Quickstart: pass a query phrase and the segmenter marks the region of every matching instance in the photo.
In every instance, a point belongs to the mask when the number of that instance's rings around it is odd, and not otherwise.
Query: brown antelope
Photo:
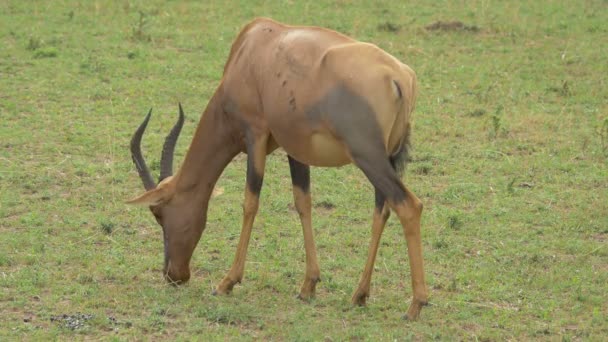
[[[208,205],[215,183],[229,162],[240,152],[248,154],[242,231],[232,267],[215,289],[214,294],[228,294],[243,277],[246,254],[253,224],[258,208],[267,154],[281,146],[288,154],[295,204],[303,230],[306,259],[305,278],[298,297],[305,300],[314,296],[320,274],[311,224],[310,166],[335,167],[353,163],[360,168],[375,188],[375,209],[373,214],[372,235],[367,261],[357,289],[352,297],[353,304],[364,305],[370,292],[370,282],[380,238],[392,208],[402,224],[407,243],[413,290],[413,299],[406,316],[415,320],[428,299],[424,276],[420,230],[422,203],[400,180],[399,173],[406,161],[416,90],[416,77],[412,69],[375,45],[359,42],[334,31],[317,27],[290,26],[260,17],[244,27],[232,45],[221,81],[203,114],[181,168],[172,176],[173,150],[184,119],[181,104],[179,120],[165,141],[161,161],[160,182],[156,186],[141,154],[140,141],[150,117],[151,111],[131,139],[131,149],[134,162],[147,192],[128,202],[148,206],[163,229],[164,241],[164,277],[175,284],[186,282],[190,278],[189,262],[206,224]]]

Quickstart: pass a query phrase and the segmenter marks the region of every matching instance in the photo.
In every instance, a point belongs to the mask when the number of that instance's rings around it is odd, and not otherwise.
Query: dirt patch
[[[91,314],[76,313],[74,314],[67,314],[55,315],[50,317],[50,321],[70,330],[78,330],[87,327],[90,320],[94,319],[95,316]],[[121,327],[129,328],[133,326],[131,322],[123,322],[118,320],[112,316],[107,316],[108,324],[115,330]]]
[[[130,328],[134,325],[130,322],[128,321],[119,321],[119,320],[112,316],[108,316],[107,318],[109,323],[115,330],[119,328],[119,327]]]
[[[388,21],[378,25],[377,28],[380,31],[396,33],[400,31],[402,26]]]
[[[474,32],[479,32],[480,28],[475,25],[467,25],[460,21],[437,21],[433,23],[426,26],[425,27],[426,30],[431,31],[455,32],[459,31]]]
[[[313,205],[315,209],[319,212],[324,213],[326,214],[331,212],[335,209],[335,205],[332,203],[326,200],[325,200],[318,202]]]
[[[66,328],[70,330],[75,330],[83,328],[87,326],[87,322],[93,318],[93,315],[89,314],[76,313],[71,315],[65,314],[53,316],[49,317],[51,322],[57,323]]]
[[[313,208],[318,212],[324,213],[328,213],[332,212],[335,208],[334,204],[326,200],[322,200],[322,201],[314,203],[313,204]],[[297,213],[297,209],[296,209],[294,204],[290,203],[287,205],[289,210]]]
[[[335,207],[335,205],[328,201],[324,200],[319,202],[318,202],[313,205],[317,208],[330,209],[334,209]]]

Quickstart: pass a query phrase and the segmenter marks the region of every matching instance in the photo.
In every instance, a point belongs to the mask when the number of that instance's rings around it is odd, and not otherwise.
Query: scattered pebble
[[[94,318],[94,315],[90,314],[74,313],[76,314],[64,314],[51,316],[49,321],[57,323],[68,329],[73,330],[77,330],[86,327],[86,323],[90,320]],[[133,327],[131,322],[121,322],[113,316],[108,316],[107,318],[110,325],[116,328],[121,326],[127,328]],[[28,322],[26,317],[24,321]],[[31,321],[31,318],[28,320]]]
[[[86,322],[90,320],[95,316],[88,314],[77,313],[71,315],[65,314],[53,316],[49,317],[51,322],[57,322],[66,328],[71,330],[75,330],[80,329],[86,326]]]
[[[123,326],[127,328],[128,328],[132,327],[132,323],[127,321],[128,322],[122,322],[118,321],[115,317],[111,316],[108,316],[108,320],[111,325],[116,326]]]

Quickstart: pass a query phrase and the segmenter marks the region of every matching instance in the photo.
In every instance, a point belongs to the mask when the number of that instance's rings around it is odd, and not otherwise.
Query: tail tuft
[[[409,151],[411,147],[409,129],[403,140],[398,150],[392,154],[389,158],[391,164],[393,168],[399,176],[402,176],[406,168],[407,164],[411,159],[410,156]]]

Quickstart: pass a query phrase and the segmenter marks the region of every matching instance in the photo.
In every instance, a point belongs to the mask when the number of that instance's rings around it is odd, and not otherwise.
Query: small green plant
[[[102,73],[105,69],[105,65],[100,59],[93,55],[91,55],[81,62],[80,67],[83,72],[85,71],[93,73]]]
[[[28,41],[28,43],[26,47],[27,50],[34,51],[38,49],[42,46],[42,42],[40,38],[33,36],[31,36]]]
[[[127,54],[128,59],[134,59],[138,57],[138,52],[136,51],[129,51]]]
[[[0,255],[0,267],[7,267],[12,265],[13,263],[12,259],[7,255]]]
[[[101,227],[103,232],[108,235],[112,234],[113,231],[115,227],[115,224],[111,222],[101,222]]]
[[[424,175],[428,175],[432,170],[432,164],[427,162],[423,162],[413,168],[413,172],[417,174]]]
[[[502,113],[504,108],[503,105],[499,105],[496,110],[492,115],[490,118],[491,122],[491,129],[489,133],[489,138],[493,140],[498,138],[500,134],[504,132],[505,130],[503,126],[502,117]]]
[[[447,248],[449,244],[448,243],[445,239],[440,238],[433,242],[433,247],[437,249],[442,249]]]
[[[562,82],[560,86],[552,86],[547,88],[547,90],[556,93],[561,96],[564,97],[570,97],[572,94],[569,83],[567,80],[562,81]]]
[[[379,24],[377,27],[379,31],[383,31],[388,32],[395,33],[401,30],[401,25],[396,24],[389,21],[386,21],[386,22]]]
[[[453,214],[448,217],[448,221],[447,224],[448,228],[452,229],[453,230],[458,230],[462,227],[463,223],[461,219],[457,214]]]
[[[459,291],[458,290],[458,282],[456,278],[452,278],[448,286],[447,285],[447,290],[453,292]]]
[[[151,35],[148,33],[146,31],[148,23],[148,17],[146,13],[142,11],[138,11],[139,15],[137,22],[133,25],[132,30],[132,38],[137,41],[146,42],[151,41]]]
[[[513,194],[515,192],[514,185],[517,179],[516,177],[515,177],[511,179],[511,180],[507,185],[507,192],[511,194]]]
[[[34,54],[34,58],[38,59],[47,58],[53,58],[58,56],[58,51],[56,48],[52,47],[42,47],[44,48],[39,48],[35,50]]]
[[[566,80],[564,81],[563,82],[561,88],[559,92],[561,96],[565,97],[569,97],[571,94],[571,92],[569,84],[567,80]]]
[[[478,108],[468,113],[468,116],[473,117],[480,117],[485,115],[486,114],[486,110],[481,108]]]

